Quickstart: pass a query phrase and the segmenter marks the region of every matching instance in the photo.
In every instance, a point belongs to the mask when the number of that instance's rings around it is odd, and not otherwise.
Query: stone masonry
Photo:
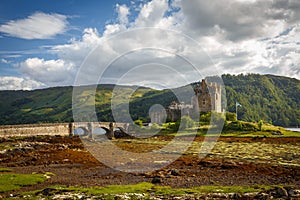
[[[222,92],[220,84],[213,82],[209,83],[203,79],[201,83],[196,85],[194,88],[194,95],[191,99],[191,104],[187,104],[175,102],[171,102],[170,106],[167,108],[165,112],[156,112],[150,114],[151,119],[151,123],[161,124],[165,122],[161,119],[167,119],[171,121],[176,121],[181,119],[181,117],[185,115],[190,116],[199,116],[201,112],[206,112],[215,111],[221,113],[222,111],[222,100],[221,98]]]

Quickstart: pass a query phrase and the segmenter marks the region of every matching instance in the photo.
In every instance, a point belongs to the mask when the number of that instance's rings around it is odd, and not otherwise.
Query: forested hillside
[[[288,126],[295,126],[300,125],[300,80],[270,75],[263,75],[251,74],[249,75],[223,75],[222,77],[226,88],[227,104],[227,110],[231,112],[235,112],[235,101],[239,102],[243,106],[238,108],[238,118],[247,121],[258,121],[262,119],[275,125]],[[14,124],[35,123],[58,122],[67,122],[72,121],[72,95],[73,87],[58,87],[29,91],[0,91],[0,124]],[[130,113],[133,120],[138,119],[149,120],[148,112],[150,107],[154,104],[160,104],[167,107],[172,100],[176,100],[175,96],[171,90],[155,90],[150,88],[140,87],[135,92],[135,87],[127,86],[123,86],[117,95],[121,97],[132,93],[130,107]],[[99,121],[112,121],[113,119],[111,112],[111,101],[114,85],[98,85],[95,97],[95,107]],[[78,99],[84,106],[94,94],[91,88],[87,86],[83,87]],[[187,97],[185,102],[190,103],[190,95],[185,95],[187,86],[173,89]],[[118,102],[122,106],[122,98],[116,98],[121,100]]]
[[[295,126],[300,125],[300,80],[270,75],[262,75],[252,74],[250,75],[236,75],[238,76],[226,75],[222,76],[226,88],[227,104],[228,105],[227,110],[234,112],[235,110],[235,102],[237,101],[243,106],[238,108],[238,118],[247,121],[257,121],[261,119],[275,125],[288,126]]]

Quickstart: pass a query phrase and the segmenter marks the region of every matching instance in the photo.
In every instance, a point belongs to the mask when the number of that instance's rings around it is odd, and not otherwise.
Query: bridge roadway
[[[4,137],[27,136],[50,135],[59,135],[63,136],[74,135],[75,129],[82,129],[85,135],[89,137],[93,137],[93,132],[94,134],[95,129],[100,128],[104,129],[106,131],[106,135],[109,139],[113,138],[117,128],[120,133],[129,133],[129,123],[104,122],[72,122],[70,123],[56,123],[34,124],[12,125],[0,125],[0,137]]]

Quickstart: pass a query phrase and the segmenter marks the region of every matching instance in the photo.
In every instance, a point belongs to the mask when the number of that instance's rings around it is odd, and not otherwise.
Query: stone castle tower
[[[194,89],[195,94],[196,95],[192,97],[191,102],[192,105],[195,113],[206,112],[214,111],[218,112],[222,112],[221,99],[221,87],[218,83],[212,82],[214,83],[208,83],[203,79],[201,83],[201,85],[196,85]]]
[[[156,112],[150,113],[151,123],[155,123],[160,124],[166,122],[161,119],[168,119],[172,121],[176,121],[181,119],[181,117],[185,115],[190,115],[188,116],[194,115],[199,116],[201,112],[206,112],[215,111],[221,113],[222,111],[222,100],[221,98],[222,94],[221,85],[215,82],[210,83],[203,79],[201,84],[197,84],[194,88],[195,93],[191,100],[191,104],[186,104],[182,103],[172,102],[166,111],[167,112]]]

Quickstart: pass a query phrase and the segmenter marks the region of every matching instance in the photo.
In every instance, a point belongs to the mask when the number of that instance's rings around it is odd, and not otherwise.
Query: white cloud
[[[0,90],[30,90],[40,88],[45,86],[44,84],[27,78],[14,77],[10,76],[4,76],[0,77]]]
[[[171,3],[165,0],[154,0],[132,6],[124,5],[116,5],[117,18],[114,23],[107,24],[102,33],[98,33],[97,28],[85,28],[80,39],[72,39],[66,44],[57,45],[50,48],[50,52],[56,56],[56,60],[47,60],[40,58],[30,58],[20,64],[22,72],[31,79],[49,86],[73,84],[76,73],[91,51],[97,47],[94,57],[88,61],[89,66],[85,71],[84,83],[91,83],[92,77],[104,72],[104,82],[116,83],[125,73],[128,78],[123,80],[130,84],[149,84],[149,77],[157,82],[163,83],[170,87],[180,84],[172,73],[163,73],[158,70],[151,70],[151,61],[154,67],[158,64],[170,67],[184,76],[188,81],[195,81],[201,79],[181,58],[187,58],[194,62],[203,75],[211,75],[227,73],[271,73],[299,78],[300,54],[299,46],[300,30],[300,3],[294,0],[286,1],[273,1],[269,0],[261,1],[252,0],[244,1],[239,0],[233,1],[218,0],[206,1],[195,0],[191,1],[174,0]],[[131,77],[127,72],[138,66],[142,66],[146,64],[144,70],[135,70]],[[186,34],[196,41],[193,42],[179,33]],[[112,62],[108,69],[106,63],[110,58]],[[163,29],[147,29],[147,27],[154,27]],[[214,68],[210,59],[216,64]],[[210,57],[203,53],[202,48]],[[130,11],[138,13],[133,15]],[[140,5],[138,11],[136,5]]]
[[[125,5],[121,5],[117,4],[116,7],[118,15],[118,19],[121,24],[127,24],[128,22],[128,16],[130,13],[129,8]]]
[[[100,43],[101,39],[96,28],[86,28],[83,32],[81,39],[77,40],[73,39],[72,38],[68,44],[57,45],[52,47],[51,50],[52,53],[58,55],[59,58],[65,61],[72,63],[74,63],[75,66],[79,67],[88,53]]]
[[[136,27],[157,27],[160,21],[164,19],[164,16],[166,12],[168,9],[168,1],[166,0],[153,0],[149,2],[144,4],[141,9],[139,13],[139,14],[135,20],[134,25]]]
[[[274,7],[274,2],[269,0],[261,1],[233,1],[219,0],[203,1],[197,0],[195,1],[182,1],[182,11],[185,17],[185,21],[184,25],[187,30],[195,34],[203,34],[210,35],[214,33],[214,27],[218,26],[223,31],[227,39],[235,41],[263,37],[273,37],[278,34],[286,28],[286,21],[292,19],[295,12],[292,10],[281,7],[279,8]]]
[[[67,20],[67,16],[59,14],[49,14],[38,12],[24,19],[12,20],[0,26],[0,32],[4,33],[10,36],[25,39],[48,39],[65,32],[68,24]]]
[[[41,82],[49,86],[54,86],[58,83],[61,85],[71,85],[73,81],[74,73],[73,67],[74,67],[72,63],[67,63],[66,61],[58,59],[59,60],[47,60],[36,58],[29,58],[19,65],[21,65],[21,71],[29,77],[33,78],[36,81]]]
[[[7,60],[3,58],[2,60],[1,58],[1,62],[5,64],[9,64],[10,62]]]

